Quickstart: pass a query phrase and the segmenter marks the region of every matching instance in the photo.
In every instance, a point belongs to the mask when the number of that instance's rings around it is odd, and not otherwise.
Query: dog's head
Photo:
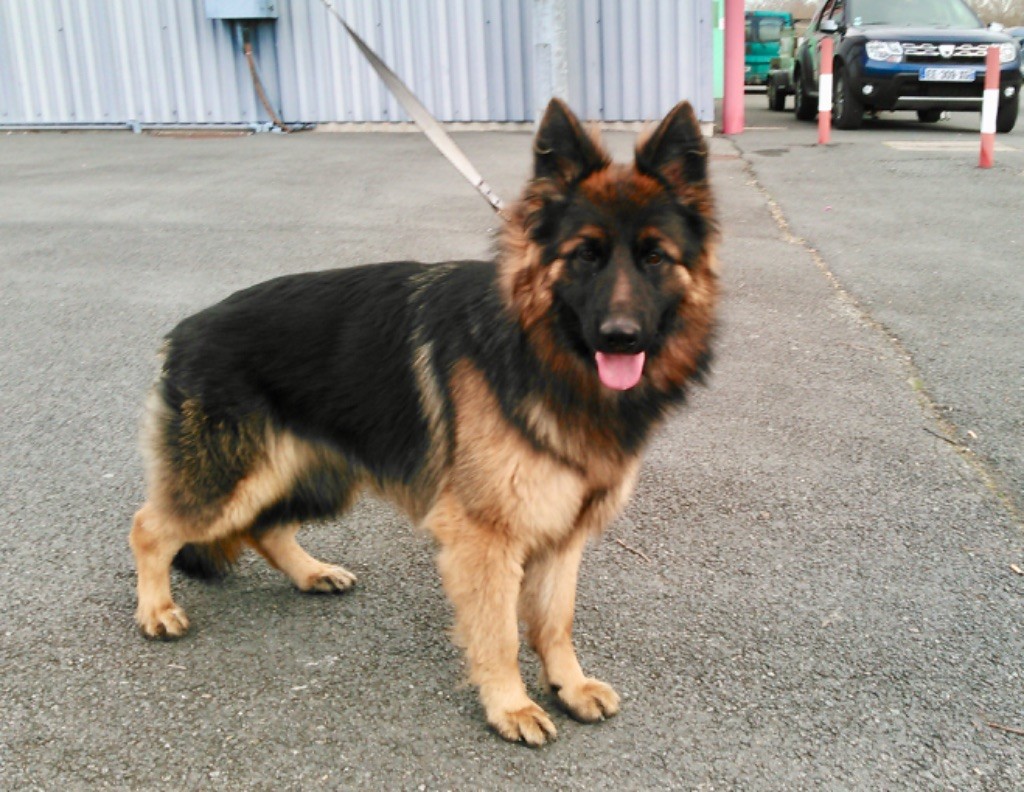
[[[595,136],[588,134],[563,102],[551,100],[534,141],[534,172],[504,234],[501,259],[502,281],[508,301],[547,362],[556,369],[612,391],[627,391],[643,383],[665,391],[677,388],[703,364],[716,294],[714,248],[716,233],[712,202],[706,174],[707,149],[692,108],[686,101],[676,106],[649,135],[638,141],[633,165],[614,164]]]

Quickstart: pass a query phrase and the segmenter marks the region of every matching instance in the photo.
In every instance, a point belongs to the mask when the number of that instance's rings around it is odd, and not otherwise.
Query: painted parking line
[[[940,151],[963,152],[977,151],[979,146],[978,140],[933,140],[884,141],[885,146],[902,151]],[[1015,147],[1002,143],[996,142],[994,151],[1010,152],[1017,151]]]

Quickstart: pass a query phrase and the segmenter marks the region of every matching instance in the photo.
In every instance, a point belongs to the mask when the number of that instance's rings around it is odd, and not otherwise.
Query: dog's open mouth
[[[641,379],[646,356],[644,352],[633,354],[617,354],[596,352],[595,356],[599,377],[603,385],[611,389],[623,391],[633,388]]]

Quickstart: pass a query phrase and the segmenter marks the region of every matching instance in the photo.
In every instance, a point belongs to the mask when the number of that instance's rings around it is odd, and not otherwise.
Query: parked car
[[[796,117],[806,120],[816,118],[821,41],[828,36],[834,40],[833,85],[833,123],[839,129],[859,128],[865,112],[915,110],[921,122],[938,122],[943,112],[980,111],[982,102],[986,54],[990,45],[999,47],[1000,87],[996,127],[1001,134],[1012,130],[1017,119],[1022,78],[1020,46],[1001,30],[987,28],[962,0],[822,0],[796,55],[793,73]]]

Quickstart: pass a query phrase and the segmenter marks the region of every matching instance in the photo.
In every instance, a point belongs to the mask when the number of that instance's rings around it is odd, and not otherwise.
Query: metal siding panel
[[[16,81],[14,77],[15,68],[11,58],[10,27],[8,14],[10,10],[0,3],[0,124],[9,123],[15,115],[15,108],[18,103],[18,98],[15,94]]]
[[[53,111],[53,118],[63,118],[73,116],[72,100],[69,96],[69,89],[71,81],[66,52],[66,44],[56,2],[50,0],[42,5],[44,17],[44,26],[41,36],[48,55],[47,65],[51,69],[50,73],[58,77],[52,81],[55,88],[55,99]]]
[[[573,109],[579,112],[584,105],[586,90],[586,80],[583,35],[584,26],[583,21],[583,6],[581,2],[569,2],[567,6],[566,24],[568,29],[567,42],[568,94],[565,98]],[[546,104],[547,97],[537,97],[537,104]]]
[[[63,40],[67,62],[68,73],[74,73],[81,65],[81,61],[75,26],[69,23],[72,18],[65,0],[60,0],[56,3],[57,27]],[[72,79],[69,86],[70,90],[70,106],[67,111],[70,118],[80,122],[86,119],[84,88],[83,81]]]
[[[276,38],[273,24],[262,20],[256,27],[255,43],[254,47],[258,73],[268,97],[269,102],[284,122],[289,122],[292,118],[284,116],[281,104],[280,68],[277,59]],[[247,74],[239,88],[240,91],[248,90],[254,93],[255,89],[252,85],[251,76]],[[261,115],[266,116],[265,110]]]
[[[230,117],[227,111],[222,84],[224,70],[220,66],[219,52],[216,43],[215,25],[204,17],[196,16],[191,23],[192,36],[189,47],[194,54],[195,63],[191,65],[194,73],[193,78],[200,86],[196,112],[200,121],[204,123],[210,123],[217,119]]]
[[[30,13],[27,18],[28,28],[28,39],[32,50],[38,59],[38,68],[35,73],[31,75],[31,82],[27,83],[30,94],[39,97],[38,103],[34,109],[37,119],[45,124],[51,122],[53,117],[52,102],[62,80],[62,75],[58,72],[54,74],[53,87],[51,91],[45,90],[46,74],[45,66],[47,60],[40,32],[41,22],[37,13]]]
[[[9,40],[5,42],[9,47],[13,55],[14,67],[10,72],[17,76],[7,92],[11,99],[8,118],[12,122],[31,123],[38,120],[31,97],[39,96],[42,92],[33,92],[30,85],[29,66],[23,33],[25,29],[17,3],[6,5],[0,4],[0,10],[6,9],[9,14],[9,24],[2,29],[10,31]],[[17,97],[19,106],[15,108],[14,102]]]
[[[400,56],[397,60],[399,67],[392,67],[408,86],[413,86],[411,78],[415,73],[417,68],[416,53],[413,36],[414,19],[408,6],[399,6],[399,11],[394,20],[395,27],[393,33],[397,41],[401,42],[399,49]]]
[[[672,81],[666,76],[672,72],[671,64],[673,63],[678,46],[677,40],[674,36],[675,29],[674,18],[675,0],[658,0],[657,14],[658,18],[658,62],[657,71],[659,76],[658,85],[658,104],[660,108],[672,107],[677,92],[673,90]],[[655,116],[660,114],[656,112]]]
[[[604,103],[601,118],[605,120],[623,120],[623,89],[624,73],[622,55],[622,31],[621,8],[618,0],[603,0],[601,14],[602,28],[602,75],[604,82]]]
[[[141,16],[136,15],[139,9],[129,0],[125,0],[124,4],[126,27],[130,25],[132,30],[141,30],[144,38],[140,54],[139,49],[139,36],[128,36],[125,42],[132,68],[137,70],[140,79],[135,83],[141,113],[137,120],[144,122],[150,122],[159,117],[158,110],[164,103],[163,97],[166,93],[166,84],[152,80],[153,74],[148,56],[160,53],[159,37],[155,35],[151,13],[152,7],[148,5],[142,10]]]
[[[524,84],[525,68],[522,46],[523,34],[519,12],[520,4],[506,0],[502,4],[502,17],[503,49],[505,56],[502,63],[506,88],[505,119],[518,121],[525,118],[525,88]]]
[[[357,109],[361,120],[383,121],[381,103],[378,99],[381,87],[379,78],[368,66],[362,55],[358,53],[350,40],[346,40],[346,45],[355,52],[355,65],[357,80],[361,87],[361,103]],[[368,20],[366,13],[369,9],[366,3],[350,1],[346,4],[349,9],[346,19],[349,23],[371,48],[378,49],[376,44],[372,19]]]
[[[183,83],[189,86],[188,94],[179,105],[179,117],[193,123],[202,123],[205,119],[205,83],[201,75],[194,16],[183,4],[179,4],[175,14],[176,19],[178,47]]]
[[[480,66],[486,64],[487,40],[487,25],[484,10],[479,0],[467,0],[467,28],[468,58],[473,67],[470,73],[471,98],[470,119],[491,119],[488,110],[488,82],[486,70]]]
[[[348,37],[341,27],[331,17],[324,15],[323,22],[328,28],[329,52],[325,67],[331,75],[340,75],[349,53],[345,50],[343,39]],[[321,110],[324,118],[339,119],[345,119],[349,117],[351,112],[351,92],[347,90],[342,79],[330,79],[330,104]]]
[[[151,124],[252,123],[265,119],[231,24],[205,18],[202,0],[8,0],[0,3],[0,124],[139,123]],[[534,114],[533,1],[524,0],[335,0],[340,12],[441,120],[529,120]],[[710,10],[702,0],[566,0],[570,63],[569,101],[587,119],[630,120],[658,117],[682,97],[692,100],[702,120],[712,119]],[[405,115],[319,0],[280,0],[278,23],[259,22],[254,44],[259,70],[270,100],[286,122],[405,120]]]
[[[466,23],[467,19],[465,0],[451,0],[452,12],[446,15],[451,42],[461,42],[462,46],[451,46],[452,68],[452,116],[454,120],[466,121],[470,115],[470,74]]]
[[[585,0],[586,6],[584,39],[585,43],[586,61],[584,65],[587,75],[587,85],[586,104],[582,109],[587,119],[602,119],[604,112],[604,82],[601,64],[603,60],[601,25],[601,9],[600,0]]]
[[[380,2],[377,0],[366,5],[366,16],[368,28],[372,35],[370,42],[372,48],[377,52],[388,62],[389,36],[387,35],[383,25],[383,10]],[[383,121],[391,120],[393,111],[389,106],[390,93],[377,75],[373,74],[372,104],[376,117]]]
[[[657,17],[658,5],[649,1],[642,3],[639,9],[638,32],[640,97],[638,118],[649,119],[658,114],[658,93],[660,85],[664,78],[658,66],[660,54],[659,43],[660,25]]]
[[[161,29],[164,33],[167,45],[167,57],[168,81],[172,88],[170,99],[170,113],[176,122],[195,121],[189,108],[189,96],[186,87],[184,63],[182,48],[181,30],[174,4],[169,5],[165,2],[162,7]]]
[[[504,77],[504,43],[502,33],[500,29],[502,16],[501,0],[484,0],[485,42],[485,68],[487,92],[487,118],[498,121],[507,121],[506,84]]]
[[[351,104],[349,120],[357,121],[378,120],[366,112],[366,100],[365,95],[370,79],[377,79],[375,75],[367,73],[364,59],[347,35],[341,37],[341,46],[347,53],[348,58],[345,72],[346,82],[351,98]],[[365,33],[353,19],[352,13],[353,7],[352,0],[348,0],[345,4],[345,18],[357,33],[361,35]],[[333,79],[338,76],[332,75]]]
[[[383,51],[381,55],[391,66],[398,73],[396,65],[400,55],[400,38],[397,34],[397,24],[395,18],[394,4],[386,0],[377,0],[379,9],[381,41],[383,42]],[[385,89],[383,93],[384,99],[384,119],[388,121],[394,121],[404,118],[404,111],[391,93]]]
[[[535,76],[535,56],[532,38],[532,32],[534,28],[534,7],[532,3],[526,3],[519,5],[522,18],[520,27],[523,33],[520,43],[523,52],[524,74],[523,113],[521,121],[534,120],[536,103],[534,94]]]
[[[135,73],[130,56],[128,44],[127,22],[124,9],[120,0],[115,0],[112,4],[114,20],[114,31],[119,70],[121,78],[120,87],[121,91],[120,102],[122,110],[122,118],[127,122],[138,121],[140,116],[139,107],[136,103],[133,78]]]
[[[678,73],[680,80],[679,88],[677,92],[681,98],[685,97],[695,103],[698,98],[696,94],[697,78],[700,67],[700,53],[696,41],[695,4],[687,3],[685,8],[679,10],[679,30],[681,34],[686,36],[687,45],[679,49]]]
[[[410,62],[404,80],[427,108],[433,110],[433,99],[429,73],[431,65],[429,47],[430,32],[429,27],[428,6],[422,2],[411,4],[409,17],[406,22],[410,45]]]
[[[64,4],[65,18],[75,18],[74,31],[81,34],[80,46],[76,47],[76,55],[83,67],[78,72],[84,76],[85,84],[82,88],[82,104],[80,120],[97,123],[101,123],[112,120],[109,112],[104,106],[105,91],[99,77],[99,73],[108,74],[108,68],[99,68],[93,21],[103,22],[106,18],[96,18],[90,13],[79,13],[76,17],[72,13],[72,8],[80,8],[80,5],[73,5],[72,0],[65,0]]]
[[[436,31],[436,40],[438,47],[438,70],[439,92],[437,104],[437,115],[447,118],[455,118],[453,96],[454,81],[451,65],[451,51],[452,47],[449,35],[449,25],[447,3],[438,1],[435,7],[435,15],[434,24]]]
[[[619,57],[621,89],[620,118],[627,120],[634,120],[640,117],[640,96],[641,80],[639,58],[639,15],[636,0],[620,0],[618,29],[612,33],[617,34],[619,41]]]
[[[202,37],[212,56],[212,66],[215,70],[217,91],[217,103],[211,110],[210,121],[219,121],[223,119],[231,119],[239,122],[251,119],[251,115],[246,117],[243,98],[238,89],[237,73],[234,53],[235,41],[234,33],[229,26],[218,22],[210,21],[206,23],[209,36]]]
[[[342,57],[342,73],[351,73],[359,67],[347,47],[344,36],[334,28],[339,27],[333,18],[325,13],[323,7],[298,0],[292,0],[291,7],[296,19],[293,56],[300,65],[298,76],[303,96],[300,120],[318,121],[330,115],[331,76],[323,74],[324,48],[329,52],[332,47],[337,47]],[[358,91],[349,91],[346,97],[346,111],[348,119],[353,119],[363,114],[363,99],[361,85]],[[348,20],[352,9],[351,3],[339,1],[334,4],[340,13]],[[358,30],[358,25],[353,18],[353,24]]]
[[[297,28],[302,22],[292,10],[291,0],[283,0],[277,25],[277,45],[279,61],[282,65],[281,81],[285,99],[282,109],[290,119],[306,120],[310,117],[307,111],[308,99],[308,82],[305,78],[304,64],[299,56],[297,44],[298,35]],[[327,14],[322,10],[325,23]]]
[[[695,9],[699,55],[699,67],[700,71],[697,77],[697,90],[694,97],[699,119],[706,123],[712,123],[714,119],[714,61],[713,30],[714,18],[710,4],[705,4]]]
[[[155,101],[144,121],[151,123],[161,121],[177,121],[173,111],[174,93],[173,80],[169,66],[169,53],[166,29],[163,23],[163,2],[158,1],[141,4],[144,28],[148,41],[133,40],[137,60],[144,68],[149,76],[145,84],[151,89],[146,93],[151,93]]]
[[[662,106],[659,110],[664,112],[687,94],[681,88],[680,81],[682,53],[687,48],[684,40],[679,38],[685,12],[680,13],[680,4],[676,2],[670,2],[665,9],[664,23],[671,32],[675,45],[666,50],[662,55],[660,67],[665,77],[661,91],[662,97]]]

